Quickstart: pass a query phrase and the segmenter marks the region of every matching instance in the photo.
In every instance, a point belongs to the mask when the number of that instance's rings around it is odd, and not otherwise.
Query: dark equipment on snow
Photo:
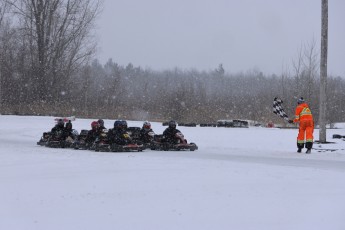
[[[230,127],[234,128],[232,127],[239,128],[248,128],[249,126],[249,125],[248,121],[241,120],[235,119],[233,120],[218,120],[217,123],[217,127]]]
[[[333,136],[333,139],[340,139],[345,138],[345,136],[337,134],[333,134],[332,138]]]

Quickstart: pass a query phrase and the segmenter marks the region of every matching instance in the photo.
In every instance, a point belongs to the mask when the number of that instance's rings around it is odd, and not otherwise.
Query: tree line
[[[295,59],[278,75],[267,75],[255,69],[239,73],[232,73],[224,70],[221,64],[213,70],[201,71],[194,69],[187,70],[178,68],[162,71],[158,71],[129,64],[125,66],[120,65],[110,59],[104,65],[94,58],[96,45],[92,33],[95,20],[100,11],[101,2],[89,0],[34,0],[12,1],[6,0],[0,4],[0,112],[4,114],[22,114],[83,117],[88,118],[98,118],[165,121],[172,119],[182,122],[194,122],[198,123],[211,122],[221,119],[245,119],[265,123],[270,121],[283,122],[272,111],[273,98],[277,96],[283,98],[286,111],[292,118],[297,99],[302,96],[309,102],[317,123],[318,118],[320,81],[319,76],[319,58],[315,43],[302,45]],[[329,76],[327,88],[327,118],[329,123],[344,121],[344,94],[345,80],[340,77]]]

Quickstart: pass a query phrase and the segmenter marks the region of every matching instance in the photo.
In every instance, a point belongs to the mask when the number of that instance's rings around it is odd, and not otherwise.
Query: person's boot
[[[304,143],[297,143],[297,148],[298,148],[297,152],[300,153],[301,153],[302,150],[304,146]]]
[[[311,149],[312,149],[313,142],[306,142],[306,146],[307,150],[306,153],[309,154],[311,153]]]

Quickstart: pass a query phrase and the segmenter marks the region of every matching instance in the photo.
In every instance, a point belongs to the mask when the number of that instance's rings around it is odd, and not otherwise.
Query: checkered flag
[[[282,106],[283,101],[280,99],[276,97],[275,96],[273,103],[273,113],[274,113],[278,115],[284,119],[284,120],[289,121],[289,119]]]

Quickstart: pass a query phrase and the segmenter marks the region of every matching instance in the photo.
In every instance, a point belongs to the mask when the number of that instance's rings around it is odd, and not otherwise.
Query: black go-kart
[[[51,133],[45,145],[46,147],[55,148],[72,148],[76,139],[78,138],[78,133],[76,130],[72,130],[72,135],[66,136],[62,133],[64,132]]]
[[[44,132],[42,136],[38,142],[37,141],[37,145],[44,146],[46,145],[49,139],[52,135],[51,132]]]
[[[163,136],[164,135],[156,135],[154,136],[154,140],[151,144],[151,150],[155,150],[172,151],[176,151],[185,150],[194,151],[198,149],[198,146],[194,143],[188,143],[183,134],[179,132],[175,135],[176,138],[174,143],[166,141]]]

